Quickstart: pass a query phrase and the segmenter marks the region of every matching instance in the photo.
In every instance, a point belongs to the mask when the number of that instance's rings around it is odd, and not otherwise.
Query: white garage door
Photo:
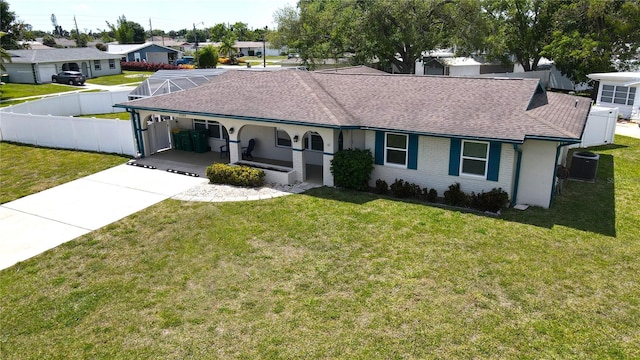
[[[52,75],[53,75],[57,73],[55,65],[39,65],[38,70],[39,68],[40,78],[40,82],[45,83],[51,82]]]
[[[147,62],[152,63],[168,63],[168,54],[163,52],[148,52],[147,55]]]

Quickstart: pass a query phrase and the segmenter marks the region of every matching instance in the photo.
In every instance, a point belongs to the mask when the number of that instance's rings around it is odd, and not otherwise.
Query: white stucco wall
[[[552,190],[555,179],[554,176],[556,165],[556,153],[559,143],[550,141],[532,140],[526,140],[521,147],[523,152],[522,156],[521,169],[517,198],[517,203],[543,207],[548,208],[550,204]]]
[[[461,184],[461,188],[465,193],[489,191],[495,188],[501,188],[508,193],[512,194],[515,152],[511,144],[503,144],[502,148],[498,181],[489,181],[466,176],[452,176],[448,174],[449,168],[450,139],[433,137],[419,136],[417,170],[388,166],[376,165],[371,177],[370,186],[375,186],[376,179],[384,179],[390,186],[397,178],[417,184],[423,187],[434,188],[438,191],[438,196],[442,196],[449,186],[457,182]],[[374,153],[375,149],[375,131],[366,131],[366,147]]]

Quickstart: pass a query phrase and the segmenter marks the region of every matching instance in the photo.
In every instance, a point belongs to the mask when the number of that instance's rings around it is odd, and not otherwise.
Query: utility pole
[[[198,64],[198,45],[196,27],[194,22],[193,24],[194,39],[195,47],[195,64]]]
[[[266,68],[266,35],[268,28],[266,25],[264,30],[263,37],[263,67]]]
[[[153,37],[153,33],[151,19],[149,19],[149,23],[150,31],[151,42],[153,43],[154,39]]]
[[[74,20],[76,31],[76,43],[77,47],[80,47],[80,38],[79,31],[75,15],[74,16]]]

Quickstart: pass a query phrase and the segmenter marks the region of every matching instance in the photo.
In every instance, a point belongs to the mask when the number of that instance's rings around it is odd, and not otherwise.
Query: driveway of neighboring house
[[[185,191],[199,184],[207,183],[208,179],[200,177],[193,177],[126,165],[122,165],[7,203],[0,205],[0,263],[0,270],[69,241]]]
[[[615,134],[625,136],[637,138],[640,138],[640,125],[636,123],[630,122],[618,122],[616,126]]]

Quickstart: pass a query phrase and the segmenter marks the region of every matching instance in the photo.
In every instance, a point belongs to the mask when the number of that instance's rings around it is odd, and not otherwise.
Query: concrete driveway
[[[164,171],[148,169],[124,164],[5,204],[0,205],[0,270],[4,269],[59,245],[95,230],[178,194],[199,184],[209,182],[206,178],[185,176]]]

